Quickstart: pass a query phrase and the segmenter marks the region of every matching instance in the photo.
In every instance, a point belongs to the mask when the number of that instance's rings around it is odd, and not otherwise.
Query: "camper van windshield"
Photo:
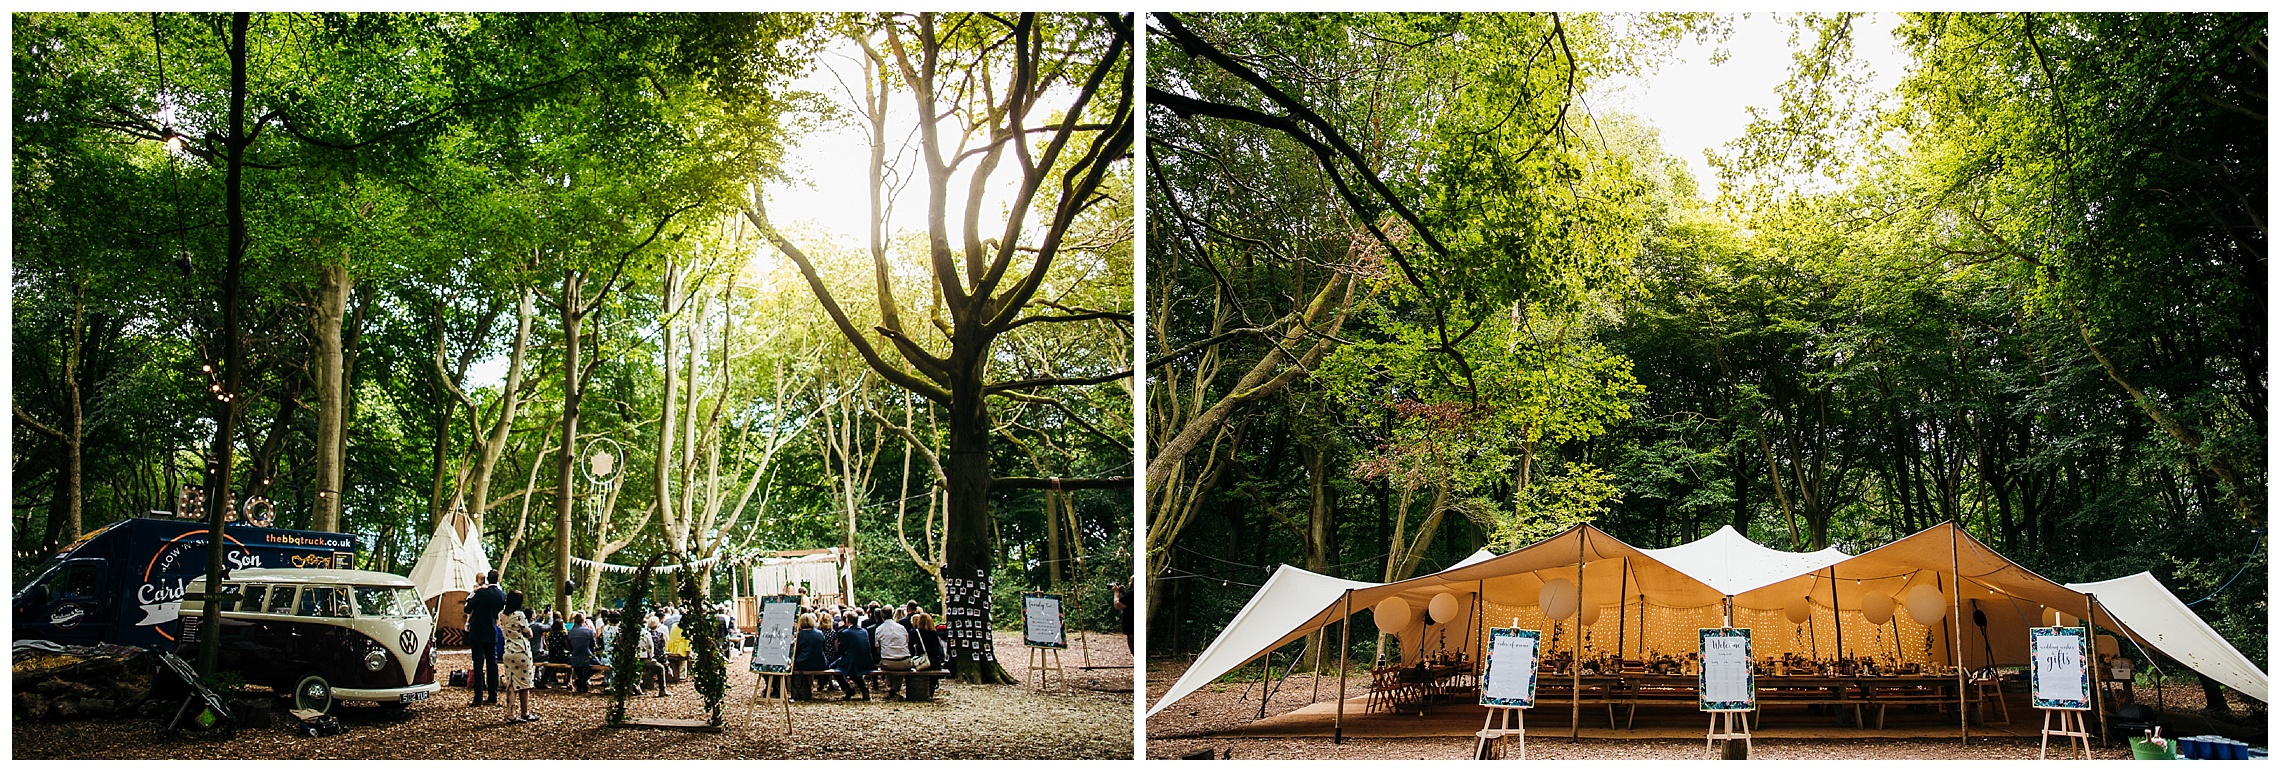
[[[356,587],[354,591],[358,615],[366,617],[409,618],[426,616],[426,610],[413,588],[393,587]]]

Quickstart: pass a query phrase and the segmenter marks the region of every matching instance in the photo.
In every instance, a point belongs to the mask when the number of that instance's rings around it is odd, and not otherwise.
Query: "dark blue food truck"
[[[186,594],[204,591],[194,585],[207,569],[209,532],[205,522],[179,519],[130,518],[90,533],[54,557],[14,594],[12,627],[15,640],[39,639],[74,645],[102,642],[171,650],[180,633],[178,618]],[[224,533],[224,567],[230,570],[258,568],[352,568],[356,539],[347,534],[228,525]]]

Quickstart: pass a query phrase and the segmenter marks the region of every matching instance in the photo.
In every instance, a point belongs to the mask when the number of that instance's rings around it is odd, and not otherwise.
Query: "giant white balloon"
[[[1871,592],[1863,598],[1861,609],[1866,621],[1873,625],[1882,625],[1891,621],[1895,608],[1895,601],[1889,593]]]
[[[1909,618],[1918,624],[1929,627],[1941,621],[1948,610],[1950,599],[1938,589],[1930,585],[1919,585],[1907,591],[1904,602]]]
[[[2111,657],[2119,654],[2118,640],[2113,635],[2101,634],[2096,637],[2096,653],[2102,657]]]
[[[1555,578],[1545,583],[1539,594],[1539,605],[1547,620],[1557,621],[1566,619],[1578,610],[1580,597],[1574,583],[1564,578]]]
[[[1436,595],[1429,601],[1428,610],[1431,621],[1436,624],[1445,624],[1457,618],[1460,610],[1460,603],[1457,597],[1451,593],[1441,593]]]
[[[1595,625],[1602,615],[1603,607],[1595,603],[1584,603],[1580,609],[1580,620],[1582,625],[1587,626]]]
[[[1415,621],[1414,610],[1406,599],[1396,596],[1380,601],[1373,609],[1373,621],[1380,630],[1387,633],[1393,633],[1408,629]]]
[[[1802,595],[1789,600],[1784,608],[1784,615],[1792,624],[1803,624],[1811,618],[1811,610],[1808,600]]]

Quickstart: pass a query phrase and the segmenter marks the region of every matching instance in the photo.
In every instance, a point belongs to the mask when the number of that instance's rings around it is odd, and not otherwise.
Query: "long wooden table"
[[[1760,675],[1756,677],[1758,704],[1827,705],[1840,709],[1836,716],[1841,723],[1847,718],[1842,709],[1850,707],[1850,726],[1867,727],[1866,709],[1875,708],[1875,728],[1882,729],[1887,708],[1894,705],[1945,705],[1957,703],[1954,676],[1904,675],[1850,676],[1790,675]],[[1611,729],[1618,727],[1616,708],[1624,708],[1623,729],[1633,725],[1639,705],[1698,705],[1699,675],[1631,674],[1582,676],[1580,696],[1570,685],[1579,679],[1567,675],[1547,673],[1539,675],[1538,705],[1606,706]]]

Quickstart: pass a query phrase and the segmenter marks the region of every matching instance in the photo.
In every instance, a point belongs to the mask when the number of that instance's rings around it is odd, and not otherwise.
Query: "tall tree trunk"
[[[687,530],[684,520],[675,513],[672,489],[674,460],[677,455],[676,422],[677,391],[675,334],[673,328],[679,303],[678,270],[673,259],[668,256],[663,273],[661,298],[662,398],[657,446],[653,461],[653,475],[655,494],[665,527],[669,551],[680,551],[686,548]]]
[[[952,654],[953,669],[963,681],[979,683],[1010,683],[1012,679],[997,662],[990,632],[991,569],[993,565],[992,522],[988,500],[992,474],[990,454],[991,425],[985,402],[981,344],[971,333],[954,339],[950,364],[954,374],[948,411],[949,451],[943,462],[948,509],[945,527],[944,576],[950,581],[966,583],[966,591],[954,593],[945,610],[950,617],[976,625],[973,635],[962,638]]]
[[[222,290],[225,360],[221,403],[210,461],[212,465],[208,482],[208,544],[218,545],[224,542],[227,493],[232,490],[233,443],[238,415],[236,397],[242,383],[244,341],[239,307],[247,234],[243,195],[244,156],[250,141],[244,130],[247,73],[246,35],[251,17],[246,12],[231,14],[228,53],[231,65],[231,86],[228,124],[225,139],[225,186],[226,262]],[[209,676],[217,673],[221,629],[218,603],[205,603],[201,619],[198,672]],[[219,593],[225,550],[209,548],[204,591],[210,596]]]
[[[557,475],[553,586],[547,595],[554,598],[554,608],[567,608],[571,550],[571,527],[574,504],[577,446],[576,439],[583,388],[580,357],[583,314],[583,272],[571,269],[565,276],[560,318],[564,339],[564,362],[563,373],[564,393]]]
[[[1327,489],[1329,467],[1328,454],[1310,442],[1300,444],[1301,459],[1309,479],[1309,501],[1307,525],[1304,542],[1305,567],[1310,572],[1321,574],[1328,572],[1332,536],[1334,529]],[[1323,655],[1324,631],[1318,630],[1309,635],[1306,649],[1315,653],[1314,669],[1319,672]]]
[[[478,529],[484,528],[485,516],[492,504],[488,493],[493,475],[509,439],[519,405],[534,314],[534,290],[526,286],[520,292],[517,309],[517,329],[501,394],[500,412],[489,432],[488,438],[482,441],[477,461],[471,475],[469,496],[472,500],[471,512]]]
[[[317,497],[312,513],[311,529],[321,531],[339,531],[341,522],[346,410],[344,381],[345,369],[343,330],[347,300],[354,283],[344,263],[328,263],[319,268],[319,290],[315,315],[317,359],[315,376],[318,418],[314,455]]]
[[[64,455],[42,547],[43,552],[50,554],[77,541],[84,529],[83,514],[84,490],[83,471],[84,423],[84,399],[79,380],[84,338],[85,278],[75,284],[73,318],[70,326],[71,338],[63,359],[63,383],[66,401],[65,413],[68,420],[63,429],[54,428],[36,420],[19,406],[12,405],[12,412],[24,425],[57,441]]]

